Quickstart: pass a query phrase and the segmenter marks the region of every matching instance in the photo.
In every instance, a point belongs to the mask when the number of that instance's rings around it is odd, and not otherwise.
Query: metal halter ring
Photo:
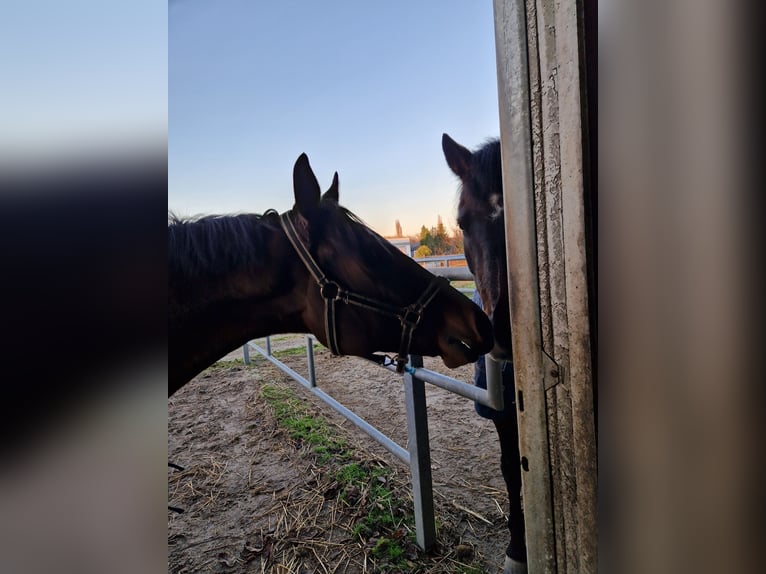
[[[320,289],[320,292],[323,298],[327,300],[339,300],[341,292],[341,288],[338,283],[332,281],[328,281],[322,285]]]
[[[411,308],[413,307],[406,307],[400,318],[402,325],[411,326],[409,327],[414,328],[418,325],[422,318],[423,307]]]

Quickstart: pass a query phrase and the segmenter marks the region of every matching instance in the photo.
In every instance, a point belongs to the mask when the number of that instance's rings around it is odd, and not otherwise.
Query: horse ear
[[[294,166],[293,175],[295,202],[295,209],[302,215],[308,219],[318,207],[320,199],[320,189],[319,184],[311,168],[307,155],[304,153],[299,156]]]
[[[473,155],[469,150],[456,142],[444,132],[442,139],[442,146],[446,161],[451,170],[461,179],[465,179],[470,175],[472,159]]]
[[[339,201],[339,185],[338,174],[339,173],[335,172],[333,178],[332,183],[329,189],[323,194],[322,199],[326,199],[336,203],[340,202]]]

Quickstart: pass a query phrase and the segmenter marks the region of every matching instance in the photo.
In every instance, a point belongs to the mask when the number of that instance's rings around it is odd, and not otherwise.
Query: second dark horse
[[[463,234],[465,256],[476,283],[485,311],[492,321],[495,343],[491,354],[497,360],[512,361],[511,335],[503,202],[502,167],[499,140],[490,140],[473,153],[444,134],[442,140],[442,148],[449,167],[460,178],[460,185],[457,222]],[[493,419],[501,445],[501,467],[509,499],[509,516],[508,523],[511,539],[506,551],[505,574],[526,573],[526,553],[525,528],[521,497],[521,474],[518,431],[515,405],[507,405],[505,416]]]

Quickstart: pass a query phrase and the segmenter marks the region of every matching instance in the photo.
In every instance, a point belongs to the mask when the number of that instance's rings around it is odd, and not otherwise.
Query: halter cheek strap
[[[318,285],[322,296],[325,301],[325,330],[330,351],[335,355],[341,355],[336,318],[336,302],[340,301],[346,304],[361,307],[399,320],[402,327],[399,351],[396,360],[398,374],[403,372],[411,344],[414,331],[420,323],[424,309],[432,301],[446,281],[442,278],[435,277],[415,303],[405,307],[393,306],[375,299],[363,296],[344,289],[336,282],[328,278],[311,255],[307,247],[300,238],[289,211],[280,216],[281,225],[288,239],[311,275]],[[382,363],[384,358],[371,355],[369,359]]]
[[[422,314],[426,307],[438,293],[442,285],[446,284],[446,280],[435,276],[427,288],[416,302],[406,307],[397,316],[402,324],[402,332],[399,351],[396,358],[397,366],[397,372],[402,373],[408,357],[413,335],[422,318]]]

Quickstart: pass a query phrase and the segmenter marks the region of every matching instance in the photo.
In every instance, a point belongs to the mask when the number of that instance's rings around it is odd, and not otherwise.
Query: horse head
[[[324,195],[304,153],[297,160],[293,172],[295,204],[292,210],[282,216],[283,227],[313,280],[308,280],[303,320],[320,341],[337,354],[367,356],[377,351],[440,356],[448,367],[456,367],[471,362],[493,346],[492,327],[484,313],[461,293],[433,275],[368,227],[349,211],[339,205],[339,186],[337,172]]]
[[[492,321],[495,344],[492,355],[499,359],[511,359],[511,337],[503,197],[500,145],[499,140],[491,140],[474,152],[455,142],[447,134],[443,134],[442,147],[448,166],[460,180],[457,222],[463,233],[465,257],[473,275],[486,312]]]

